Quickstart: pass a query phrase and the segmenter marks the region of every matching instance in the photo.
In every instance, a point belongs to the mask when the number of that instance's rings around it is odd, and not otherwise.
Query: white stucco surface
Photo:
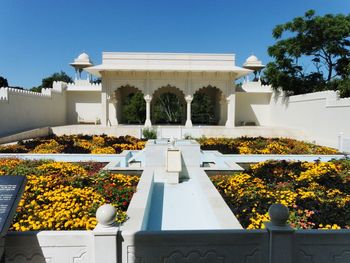
[[[315,93],[293,96],[285,98],[281,96],[274,96],[271,100],[271,124],[285,127],[302,129],[307,135],[318,143],[334,147],[338,147],[338,136],[341,131],[347,136],[350,136],[350,123],[348,120],[348,116],[350,116],[350,98],[338,99],[335,91],[324,91]]]
[[[102,64],[88,68],[85,70],[97,76],[101,76],[101,72],[106,71],[155,71],[196,71],[201,72],[205,71],[218,72],[230,72],[234,73],[239,77],[251,72],[250,70],[235,66],[235,54],[218,54],[184,53],[154,53],[132,52],[103,52],[102,57]]]
[[[236,125],[238,126],[242,125],[242,122],[246,123],[249,122],[253,122],[257,125],[265,126],[270,125],[271,121],[270,108],[270,103],[271,93],[257,93],[237,92],[236,95]]]
[[[0,136],[4,136],[19,132],[41,127],[63,125],[66,123],[66,98],[64,92],[65,84],[61,83],[56,83],[52,89],[43,90],[43,93],[37,93],[9,88],[0,88]]]
[[[79,122],[84,123],[93,123],[100,118],[101,114],[101,95],[99,91],[67,91],[67,120],[68,124],[75,124]]]

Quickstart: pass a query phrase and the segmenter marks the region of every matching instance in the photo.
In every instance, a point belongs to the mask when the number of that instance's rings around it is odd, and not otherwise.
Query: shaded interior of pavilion
[[[227,103],[222,91],[216,87],[210,85],[199,88],[193,95],[185,95],[184,92],[175,86],[169,85],[160,87],[154,91],[152,95],[147,97],[137,86],[126,85],[117,88],[112,94],[115,110],[109,118],[116,118],[118,124],[131,125],[140,125],[145,124],[147,116],[147,104],[149,103],[149,112],[152,125],[184,125],[188,126],[195,125],[215,125],[224,126],[227,120]]]

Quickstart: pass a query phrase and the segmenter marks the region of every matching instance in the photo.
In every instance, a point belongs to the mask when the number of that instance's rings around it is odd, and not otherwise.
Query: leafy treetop
[[[264,73],[265,81],[272,85],[275,89],[280,88],[285,91],[287,95],[300,94],[330,89],[339,90],[343,96],[350,95],[350,87],[344,84],[350,84],[350,21],[350,15],[346,15],[340,14],[336,15],[328,14],[324,16],[316,16],[314,10],[310,10],[306,12],[304,17],[296,17],[290,22],[275,27],[273,31],[273,37],[278,41],[268,48],[269,55],[274,58],[274,62],[268,63]]]
[[[68,83],[73,82],[72,78],[62,71],[54,73],[50,76],[42,79],[42,83],[40,86],[31,88],[31,91],[40,92],[41,92],[42,88],[52,88],[53,82],[56,81],[62,81]]]
[[[0,88],[3,87],[8,87],[8,83],[7,79],[1,76],[0,77]]]

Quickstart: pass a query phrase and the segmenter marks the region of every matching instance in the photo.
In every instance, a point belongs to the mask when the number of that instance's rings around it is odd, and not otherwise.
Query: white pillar
[[[94,236],[94,250],[95,259],[90,261],[96,263],[100,262],[109,263],[117,263],[118,253],[117,249],[118,249],[117,239],[118,235],[118,227],[115,223],[115,220],[117,213],[115,208],[109,204],[102,205],[104,206],[99,207],[96,213],[96,216],[98,223],[94,230],[92,232]]]
[[[220,98],[219,102],[220,108],[220,115],[219,124],[220,126],[224,126],[226,122],[227,118],[227,109],[226,111],[227,103],[226,98],[223,94]]]
[[[78,74],[78,70],[79,69],[75,68],[75,80],[76,82],[79,78]]]
[[[227,116],[226,127],[234,127],[235,125],[235,94],[231,94],[226,98],[227,100]]]
[[[116,97],[114,93],[110,100],[109,107],[110,105],[109,112],[109,118],[111,125],[118,125],[118,99],[117,101]]]
[[[192,127],[191,114],[191,103],[193,99],[193,96],[191,95],[187,95],[185,98],[185,99],[187,103],[187,119],[185,125],[187,127]]]
[[[152,98],[152,96],[148,94],[144,96],[144,98],[146,102],[146,114],[145,127],[150,127],[152,126],[151,119],[151,112],[150,105]]]

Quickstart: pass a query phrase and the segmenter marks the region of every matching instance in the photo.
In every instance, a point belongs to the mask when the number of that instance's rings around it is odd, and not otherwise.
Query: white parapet
[[[101,91],[102,89],[102,84],[100,83],[92,83],[87,80],[77,80],[73,83],[68,83],[67,86],[67,91]]]
[[[273,91],[271,86],[269,85],[264,85],[259,81],[249,81],[243,83],[240,89],[237,89],[238,92],[242,92],[259,93],[272,93]]]
[[[6,100],[7,102],[8,98],[8,88],[3,87],[1,88],[0,89],[0,100]]]
[[[62,92],[67,88],[67,83],[60,81],[55,81],[54,80],[53,85],[52,87],[53,91],[61,93]]]
[[[7,92],[8,96],[15,95],[25,96],[40,97],[47,97],[52,95],[50,93],[50,95],[46,92],[38,93],[40,92],[34,92],[29,90],[23,89],[12,88],[8,87],[10,88],[3,88],[7,90]]]

